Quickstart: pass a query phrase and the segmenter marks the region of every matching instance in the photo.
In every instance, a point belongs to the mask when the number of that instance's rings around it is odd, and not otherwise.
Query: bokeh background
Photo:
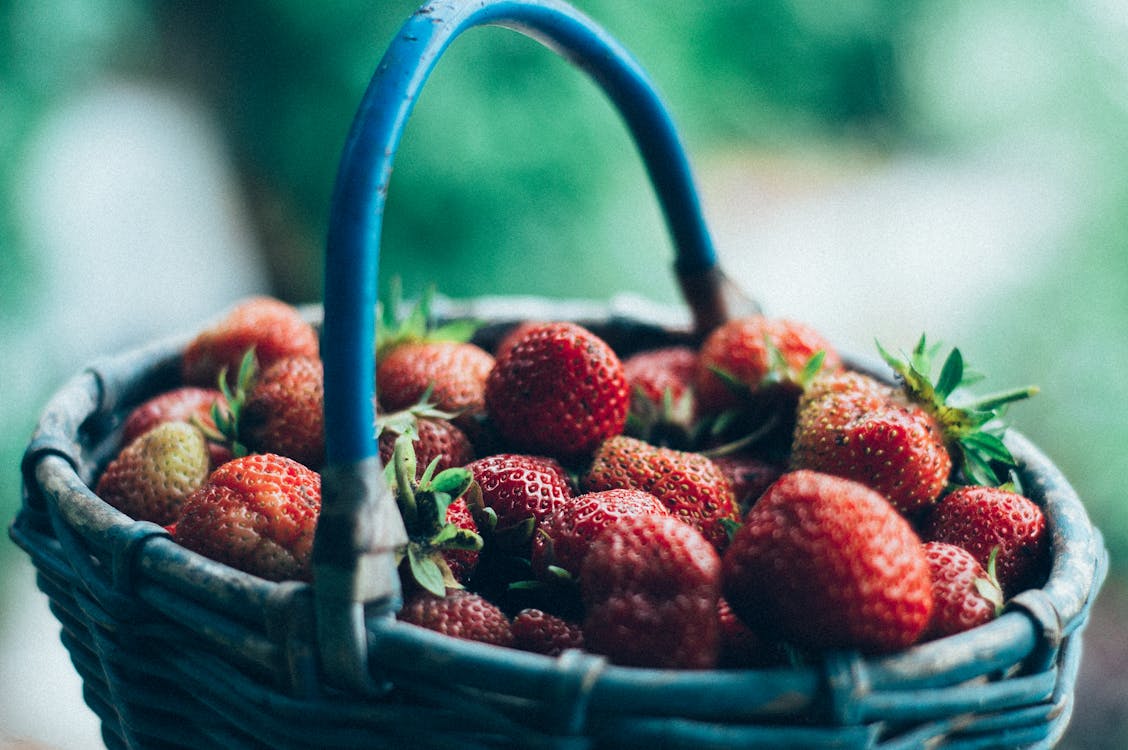
[[[689,150],[723,267],[771,313],[805,319],[848,350],[871,353],[874,339],[907,349],[921,332],[958,346],[993,387],[1036,383],[1042,394],[1013,408],[1010,419],[1057,461],[1084,498],[1111,551],[1112,571],[1093,615],[1068,748],[1121,748],[1128,745],[1127,534],[1123,485],[1128,458],[1128,3],[1118,0],[863,0],[842,4],[802,0],[716,0],[706,3],[575,0],[637,56],[666,98]],[[355,107],[387,42],[417,4],[414,0],[244,0],[5,0],[0,6],[0,513],[6,526],[19,507],[18,460],[38,409],[52,390],[88,359],[191,327],[247,293],[269,292],[296,303],[319,300],[322,243],[336,163]],[[381,274],[401,276],[409,292],[431,282],[450,297],[510,293],[599,298],[630,292],[667,305],[679,301],[669,268],[672,251],[646,178],[619,118],[590,80],[535,43],[503,29],[467,33],[444,57],[417,107],[397,159],[383,237]],[[0,748],[23,741],[63,750],[96,747],[97,733],[22,551],[0,542]]]

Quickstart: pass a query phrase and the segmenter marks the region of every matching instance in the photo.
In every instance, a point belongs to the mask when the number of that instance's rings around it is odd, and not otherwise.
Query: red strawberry
[[[146,431],[162,423],[172,421],[191,422],[196,419],[205,427],[215,428],[211,415],[212,405],[218,403],[223,406],[225,400],[221,392],[215,388],[205,388],[190,386],[181,386],[161,393],[145,401],[130,411],[123,424],[122,444],[127,445]]]
[[[471,502],[472,509],[475,505],[488,510],[496,519],[495,528],[498,533],[510,533],[517,537],[513,542],[526,549],[530,541],[533,527],[553,511],[569,502],[573,496],[572,486],[567,473],[557,461],[551,458],[518,454],[497,454],[475,460],[465,467],[472,473],[480,495]]]
[[[897,389],[858,372],[843,372],[816,380],[800,399],[790,467],[811,469],[859,481],[879,491],[904,514],[912,514],[932,503],[946,486],[953,467],[940,426],[927,411],[907,400]]]
[[[381,406],[390,412],[406,409],[420,401],[430,388],[429,400],[437,409],[471,415],[481,413],[484,408],[484,394],[486,379],[494,364],[493,356],[473,343],[453,341],[423,341],[399,344],[383,355],[379,361],[376,377]]]
[[[581,590],[586,612],[583,628],[586,649],[607,656],[613,663],[639,667],[707,669],[716,665],[719,647],[719,627],[716,609],[721,587],[721,561],[715,549],[695,528],[667,514],[627,517],[603,530],[592,543],[580,569]]]
[[[616,489],[584,494],[559,507],[546,517],[533,537],[531,564],[535,575],[544,578],[548,576],[548,566],[551,565],[573,574],[577,574],[581,563],[593,539],[605,528],[618,522],[624,518],[641,515],[668,515],[666,508],[658,498],[644,491],[632,489]]]
[[[137,520],[145,520],[164,525],[174,522],[186,498],[204,483],[209,474],[209,456],[206,441],[200,430],[186,422],[170,421],[157,425],[130,442],[107,466],[96,487],[96,494],[112,506]]]
[[[513,634],[508,617],[497,607],[481,596],[461,589],[447,591],[446,596],[438,596],[426,590],[418,590],[409,596],[398,616],[400,621],[432,630],[451,637],[503,646],[513,646]]]
[[[671,400],[676,402],[692,389],[692,384],[697,367],[698,357],[696,350],[686,346],[672,346],[637,353],[623,360],[624,373],[631,389],[639,391],[645,398],[656,404],[661,404],[669,390]]]
[[[243,405],[238,428],[239,436],[250,450],[263,453],[274,453],[289,457],[315,470],[319,469],[324,459],[324,425],[323,421],[324,381],[322,362],[314,357],[296,356],[279,359],[264,370],[255,379]]]
[[[703,414],[714,414],[741,406],[740,387],[753,394],[772,384],[786,383],[797,387],[817,364],[825,371],[835,371],[841,366],[841,360],[835,350],[821,334],[804,324],[790,320],[768,318],[761,315],[732,319],[713,330],[702,344],[694,382],[699,408]],[[822,351],[821,358],[814,359]]]
[[[886,496],[903,514],[912,515],[932,504],[946,487],[954,468],[980,484],[999,484],[1003,472],[1014,467],[1014,460],[1000,438],[1000,408],[1009,402],[1030,396],[1037,390],[1029,387],[953,404],[952,394],[969,382],[959,350],[951,350],[934,385],[931,378],[933,348],[928,348],[923,335],[909,359],[901,360],[878,348],[885,360],[898,375],[901,385],[893,388],[861,373],[843,373],[817,379],[801,396],[792,446],[791,467],[812,469],[853,479],[870,485]]]
[[[933,612],[922,640],[929,640],[965,631],[994,619],[1002,608],[1003,596],[995,577],[966,550],[958,546],[941,542],[928,542],[923,545],[930,571],[933,603]]]
[[[425,402],[403,410],[388,414],[381,414],[377,419],[378,445],[381,462],[386,465],[391,459],[395,442],[400,435],[407,434],[413,438],[417,465],[420,472],[435,459],[440,459],[435,471],[464,466],[474,460],[474,447],[464,432],[451,421],[453,414],[439,410]]]
[[[524,608],[512,620],[511,627],[515,639],[514,646],[522,650],[552,656],[556,656],[568,649],[583,649],[583,631],[578,624],[535,608]]]
[[[767,637],[814,649],[855,648],[872,653],[897,651],[915,642],[926,627],[932,608],[929,572],[921,541],[909,524],[879,493],[857,482],[808,470],[784,474],[750,509],[724,556],[724,595],[739,618]]]
[[[697,363],[697,351],[685,346],[673,346],[636,353],[622,362],[630,391],[630,408],[624,433],[657,445],[686,450],[693,444],[697,425],[695,421],[695,406],[692,383]]]
[[[986,568],[993,550],[997,547],[996,576],[1005,594],[1010,597],[1022,590],[1039,584],[1049,569],[1050,544],[1043,510],[1028,498],[1009,489],[968,485],[945,495],[936,505],[926,523],[923,536],[928,540],[945,542],[965,548]]]
[[[188,345],[183,353],[181,366],[182,378],[185,384],[211,387],[215,385],[222,370],[226,369],[229,383],[233,384],[244,354],[250,349],[254,350],[260,372],[278,359],[289,356],[317,357],[319,352],[317,331],[304,319],[296,308],[271,297],[255,297],[240,302],[216,323],[198,334]]]
[[[674,516],[695,526],[719,551],[727,545],[728,537],[725,523],[738,521],[738,512],[731,485],[719,468],[704,455],[655,446],[631,437],[619,436],[604,441],[595,454],[592,463],[581,479],[581,486],[588,492],[616,489],[638,489],[656,496]]]
[[[531,328],[498,359],[486,382],[485,398],[488,414],[502,436],[519,450],[569,459],[591,451],[604,439],[623,432],[629,407],[629,393],[620,360],[604,341],[583,327],[572,323],[549,323]]]
[[[269,580],[311,580],[310,554],[321,501],[321,476],[294,460],[273,454],[254,454],[234,459],[215,470],[204,484],[185,500],[172,537],[180,544],[210,558]]]

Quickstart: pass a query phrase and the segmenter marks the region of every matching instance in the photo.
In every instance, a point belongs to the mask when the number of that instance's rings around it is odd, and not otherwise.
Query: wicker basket
[[[142,400],[176,384],[183,339],[164,341],[96,364],[71,379],[48,403],[24,456],[24,503],[9,533],[30,556],[84,687],[85,700],[101,719],[109,748],[708,747],[1008,748],[1053,746],[1069,721],[1085,621],[1108,564],[1104,546],[1076,494],[1049,460],[1019,434],[1008,435],[1026,490],[1046,511],[1052,535],[1053,567],[1045,587],[1019,594],[997,620],[973,630],[881,658],[834,652],[815,666],[755,670],[671,672],[614,666],[579,650],[553,658],[448,638],[394,620],[401,596],[391,553],[403,529],[381,478],[372,431],[373,315],[380,222],[393,153],[417,94],[443,50],[462,30],[485,24],[508,26],[540,40],[591,74],[622,112],[649,169],[677,248],[676,270],[688,303],[685,310],[655,310],[631,301],[602,305],[479,299],[444,311],[491,321],[479,334],[487,346],[519,316],[573,319],[588,325],[622,352],[699,337],[742,303],[718,271],[679,139],[662,104],[631,57],[581,14],[555,1],[438,1],[419,9],[390,47],[365,97],[344,154],[333,209],[326,270],[322,339],[326,379],[327,467],[323,473],[323,508],[314,548],[315,584],[267,582],[187,551],[155,524],[133,521],[101,501],[89,487],[118,446],[123,415]]]

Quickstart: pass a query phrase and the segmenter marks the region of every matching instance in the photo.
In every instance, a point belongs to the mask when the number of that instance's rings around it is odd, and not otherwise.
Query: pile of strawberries
[[[1008,598],[1045,580],[1051,554],[1042,510],[1021,493],[1014,460],[1001,439],[1005,405],[1034,393],[1031,387],[972,399],[966,388],[975,380],[954,348],[932,376],[936,348],[923,339],[903,358],[877,348],[896,376],[890,383],[848,368],[823,336],[800,322],[757,316],[725,322],[696,347],[681,345],[621,354],[581,324],[525,320],[488,350],[472,342],[473,326],[432,327],[426,297],[403,320],[394,303],[380,312],[376,356],[378,445],[409,539],[401,551],[402,621],[464,638],[547,654],[580,647],[622,665],[686,669],[787,664],[833,648],[883,654],[974,627],[995,618]],[[272,298],[253,298],[195,337],[182,354],[182,384],[136,407],[123,423],[121,450],[100,475],[96,494],[133,518],[157,522],[185,547],[262,578],[312,580],[310,554],[320,507],[320,470],[324,460],[323,377],[316,330],[294,308]]]

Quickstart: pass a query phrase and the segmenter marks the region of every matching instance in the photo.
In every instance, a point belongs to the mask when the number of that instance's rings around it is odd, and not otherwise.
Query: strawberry
[[[164,422],[177,421],[187,422],[199,427],[205,436],[212,470],[234,456],[224,437],[219,434],[212,415],[214,410],[227,408],[226,398],[220,390],[213,388],[202,388],[194,386],[180,386],[158,394],[136,406],[128,413],[123,424],[122,445],[127,445],[145,432]]]
[[[421,470],[438,457],[437,471],[463,466],[474,460],[474,447],[465,433],[451,421],[454,414],[437,409],[425,399],[407,409],[388,414],[382,414],[377,417],[378,448],[382,464],[387,464],[391,459],[396,439],[401,435],[409,435],[413,440],[417,464]]]
[[[719,468],[704,455],[651,445],[643,441],[625,436],[617,436],[604,441],[595,453],[591,464],[581,478],[581,486],[588,492],[617,489],[636,489],[655,495],[674,516],[693,525],[720,551],[727,545],[728,537],[725,524],[738,521],[738,511],[731,485]]]
[[[997,547],[996,575],[1003,592],[1009,597],[1025,589],[1039,584],[1049,570],[1050,544],[1042,508],[1026,497],[1006,487],[965,486],[957,489],[941,498],[925,523],[923,534],[925,539],[950,543],[966,549],[985,568]]]
[[[324,459],[324,425],[323,420],[324,380],[322,363],[317,357],[293,356],[277,360],[256,377],[242,408],[238,430],[239,436],[249,450],[264,453],[274,453],[289,457],[315,470],[319,470]]]
[[[656,404],[662,403],[668,390],[672,400],[676,402],[692,390],[692,385],[698,362],[697,351],[687,346],[672,346],[635,353],[623,360],[624,373],[630,388]]]
[[[460,421],[474,419],[484,411],[484,383],[495,360],[492,355],[468,341],[478,327],[473,321],[458,321],[438,326],[431,315],[434,287],[428,287],[406,314],[401,316],[403,306],[398,279],[393,279],[387,299],[379,305],[376,350],[376,379],[381,407],[391,413],[410,408],[425,398],[437,409],[460,414]]]
[[[216,469],[202,486],[185,499],[173,535],[175,541],[196,552],[233,567],[269,580],[311,580],[311,550],[321,499],[320,475],[294,460],[274,454],[253,454],[232,460]]]
[[[693,445],[697,425],[695,421],[695,404],[692,383],[697,364],[697,352],[686,346],[671,346],[636,353],[623,361],[624,372],[630,389],[630,407],[624,433],[655,444],[680,449],[687,449]]]
[[[297,308],[271,297],[253,297],[238,303],[222,319],[199,333],[189,343],[182,354],[181,371],[184,384],[210,387],[215,385],[222,371],[226,370],[229,383],[233,382],[244,354],[253,348],[260,369],[264,369],[277,360],[289,356],[317,357],[319,350],[317,333],[313,326],[303,318]]]
[[[629,408],[629,394],[621,361],[606,343],[584,327],[571,323],[548,323],[532,327],[498,358],[487,379],[485,396],[487,413],[501,435],[520,451],[548,455],[568,461],[591,451],[605,438],[622,433]]]
[[[804,468],[838,475],[868,484],[886,496],[902,513],[912,516],[931,505],[946,487],[955,469],[970,477],[999,483],[998,469],[1012,469],[1015,462],[999,437],[1000,408],[1008,402],[1033,395],[1035,388],[1020,389],[954,405],[950,396],[969,381],[958,348],[951,351],[934,386],[930,378],[932,352],[922,336],[909,361],[901,361],[879,347],[882,355],[898,375],[902,385],[893,387],[858,372],[843,372],[815,379],[800,398],[789,466],[794,469]]]
[[[921,541],[908,522],[877,491],[848,479],[809,471],[784,473],[752,506],[723,557],[724,595],[739,618],[765,637],[812,649],[856,648],[869,654],[897,651],[917,641],[926,626],[932,610],[929,570]]]
[[[513,646],[514,637],[508,617],[496,606],[480,595],[461,589],[450,590],[442,597],[421,588],[408,596],[398,616],[399,621],[435,631],[451,637],[503,646]]]
[[[170,421],[156,425],[133,440],[108,464],[96,487],[96,494],[112,506],[135,519],[165,525],[175,521],[186,498],[204,483],[209,473],[209,454],[203,432],[186,422]]]
[[[556,509],[545,517],[533,538],[531,564],[535,575],[544,579],[550,574],[549,565],[570,574],[576,574],[591,542],[603,529],[618,522],[624,518],[639,515],[668,515],[666,508],[659,499],[649,493],[633,489],[615,489],[583,494]]]
[[[603,530],[593,542],[580,567],[581,592],[586,612],[582,627],[586,649],[607,656],[613,663],[631,666],[683,669],[709,669],[717,663],[720,633],[716,609],[721,590],[721,561],[715,549],[695,528],[669,515],[644,515],[625,518]]]
[[[567,649],[583,649],[583,633],[579,624],[532,607],[523,609],[515,615],[511,623],[515,647],[521,650],[553,656],[557,656]]]
[[[572,486],[567,472],[555,459],[521,454],[496,454],[475,460],[465,467],[473,474],[477,489],[472,489],[471,507],[484,512],[492,518],[491,526],[502,537],[509,537],[509,545],[528,550],[534,526],[555,510],[571,501],[573,494]]]
[[[494,358],[488,352],[469,342],[445,341],[419,341],[400,344],[382,356],[378,364],[376,377],[381,406],[390,412],[408,408],[417,403],[430,388],[430,400],[435,407],[445,411],[478,414],[484,410],[484,395],[486,379],[494,364]]]
[[[416,584],[440,596],[448,589],[459,588],[469,580],[476,566],[483,543],[474,520],[463,496],[473,483],[472,473],[464,468],[453,468],[437,471],[440,459],[434,459],[419,473],[411,435],[402,435],[396,439],[392,457],[385,469],[385,480],[392,486],[408,538],[407,546],[399,552],[404,590],[411,590]]]
[[[213,404],[218,403],[222,405],[224,401],[223,395],[217,388],[204,388],[192,386],[181,386],[158,394],[141,403],[128,413],[123,424],[122,444],[127,445],[143,433],[164,422],[175,421],[191,422],[196,419],[205,427],[215,428],[210,412]]]
[[[860,481],[879,491],[903,513],[912,514],[932,503],[946,486],[953,468],[940,426],[925,410],[909,401],[895,388],[858,372],[843,372],[816,380],[800,399],[790,462],[792,469],[811,469]]]
[[[841,361],[835,350],[821,334],[804,324],[791,320],[770,318],[758,315],[732,319],[713,330],[701,345],[694,383],[699,409],[703,414],[715,414],[741,406],[744,398],[761,392],[774,385],[784,385],[793,391],[816,370],[833,371],[841,367]]]
[[[942,542],[927,542],[923,545],[929,567],[933,602],[933,612],[922,640],[929,640],[965,631],[994,619],[999,613],[1003,604],[1003,595],[994,574],[978,562],[971,553],[958,546]]]

